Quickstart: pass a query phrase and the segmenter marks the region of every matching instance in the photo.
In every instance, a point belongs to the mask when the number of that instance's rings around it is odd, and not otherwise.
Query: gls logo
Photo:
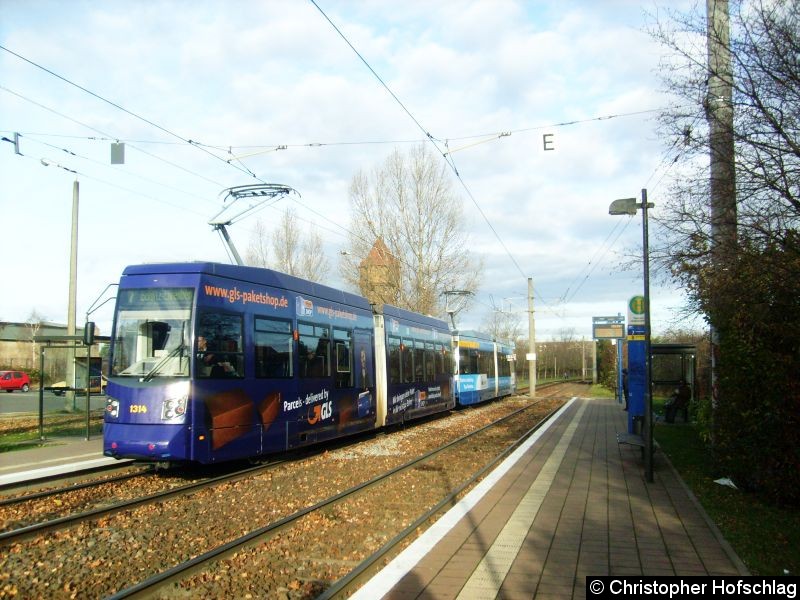
[[[313,406],[311,415],[307,417],[307,422],[312,425],[313,425],[322,420],[326,420],[332,418],[333,414],[332,409],[332,401],[328,401],[314,406]]]

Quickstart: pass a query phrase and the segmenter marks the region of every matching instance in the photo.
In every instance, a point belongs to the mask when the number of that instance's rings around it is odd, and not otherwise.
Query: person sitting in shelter
[[[691,390],[685,381],[681,381],[678,387],[674,390],[672,394],[665,404],[665,421],[673,424],[678,410],[684,410],[684,421],[687,421],[689,400],[691,399]]]

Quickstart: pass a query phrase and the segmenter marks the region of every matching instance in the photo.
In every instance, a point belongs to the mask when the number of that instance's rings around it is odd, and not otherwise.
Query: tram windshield
[[[189,340],[193,295],[192,288],[120,289],[115,318],[115,335],[111,359],[112,375],[136,377],[145,380],[160,377],[188,377],[190,352]]]

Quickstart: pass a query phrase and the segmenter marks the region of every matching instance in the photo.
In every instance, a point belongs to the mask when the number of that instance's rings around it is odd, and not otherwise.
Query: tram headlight
[[[117,418],[119,415],[119,401],[112,398],[107,398],[105,407],[106,415],[112,418]]]
[[[161,416],[162,420],[170,420],[181,417],[185,414],[188,400],[188,395],[175,398],[168,398],[164,400],[162,407],[162,414]]]

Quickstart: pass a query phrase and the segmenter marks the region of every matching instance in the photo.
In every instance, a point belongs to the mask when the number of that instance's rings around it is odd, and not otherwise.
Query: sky
[[[305,228],[319,232],[332,269],[325,284],[345,288],[337,268],[351,218],[348,191],[353,175],[379,166],[393,150],[424,143],[446,167],[445,151],[456,171],[447,166],[453,190],[462,206],[471,250],[485,261],[482,282],[469,307],[456,316],[459,328],[479,329],[493,310],[512,311],[527,328],[527,277],[534,279],[536,340],[592,337],[592,317],[626,314],[628,299],[643,292],[641,263],[623,267],[642,252],[642,217],[610,216],[607,207],[615,198],[638,197],[646,187],[654,220],[671,174],[663,161],[668,144],[657,135],[656,116],[672,100],[662,91],[657,72],[664,50],[645,33],[660,6],[631,0],[403,0],[372,0],[90,1],[0,0],[0,131],[7,140],[20,133],[19,155],[11,142],[0,143],[0,206],[3,216],[2,251],[6,272],[0,304],[0,321],[26,322],[34,313],[48,321],[67,323],[73,183],[79,181],[77,321],[82,324],[89,309],[104,335],[110,334],[113,288],[126,264],[191,260],[231,262],[224,245],[208,222],[223,206],[223,189],[261,182],[286,184],[298,191],[228,228],[240,253],[247,249],[257,218],[269,229],[291,207]],[[650,287],[653,331],[656,335],[683,321],[684,296],[677,287],[654,277]],[[111,164],[111,143],[125,143],[125,164]],[[670,0],[669,8],[689,10],[694,3]]]

